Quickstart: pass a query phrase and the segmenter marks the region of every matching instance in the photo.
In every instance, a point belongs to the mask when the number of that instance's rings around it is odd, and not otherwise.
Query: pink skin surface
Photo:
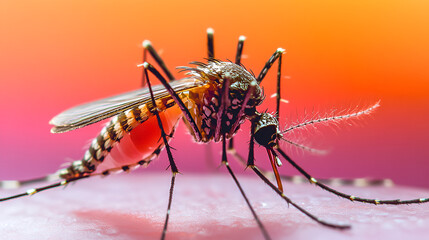
[[[51,190],[31,196],[2,203],[0,207],[0,225],[1,239],[154,239],[160,239],[166,211],[171,174],[167,171],[160,174],[146,173],[142,170],[131,174],[111,176],[103,179],[97,177],[80,181],[63,189]],[[334,230],[317,224],[291,206],[291,208],[265,184],[255,176],[238,175],[239,179],[253,206],[273,239],[426,239],[429,229],[429,204],[401,206],[379,206],[351,202],[337,197],[309,184],[285,184],[285,193],[295,202],[318,217],[333,223],[347,223],[353,225],[350,230]],[[183,173],[177,176],[167,239],[264,239],[248,208],[233,181],[228,175],[222,173],[216,174],[196,175]],[[393,187],[338,187],[339,190],[359,196],[383,199],[409,199],[429,196],[429,191],[415,188]],[[24,191],[20,189],[11,191],[2,191],[2,196]]]

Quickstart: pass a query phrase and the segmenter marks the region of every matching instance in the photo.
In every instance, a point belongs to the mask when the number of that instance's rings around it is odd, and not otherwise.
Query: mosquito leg
[[[257,84],[256,81],[252,81],[254,82],[251,82],[244,97],[244,99],[242,103],[239,111],[237,114],[237,119],[241,119],[244,115],[245,114],[244,112],[251,95],[256,87]],[[229,135],[232,136],[232,135],[236,130],[238,126],[240,123],[240,121],[235,121],[230,130]],[[233,144],[232,137],[229,143],[229,147],[227,148],[231,149],[233,148]]]
[[[236,55],[235,60],[235,64],[240,65],[241,65],[241,61],[243,48],[244,46],[244,42],[246,39],[246,37],[242,35],[243,36],[240,36],[238,41]],[[234,147],[234,141],[232,136],[229,141],[228,148],[229,149],[233,149]],[[234,126],[231,128],[231,132],[229,133],[233,133],[239,122],[235,122]],[[243,106],[245,107],[248,101],[247,96],[246,96],[245,100],[242,105],[243,108]],[[250,93],[249,92],[249,97],[250,97]],[[238,115],[241,116],[241,115],[242,114]],[[248,91],[250,92],[252,91]]]
[[[226,145],[226,141],[225,136],[223,136],[222,143],[223,148],[222,149],[222,162],[226,167],[227,169],[241,193],[254,217],[259,227],[260,228],[265,239],[271,239],[266,229],[259,218],[257,214],[250,203],[250,202],[241,186],[239,182],[228,163],[227,158]]]
[[[147,166],[152,160],[158,156],[165,145],[161,143],[151,154],[144,159],[132,164],[126,165],[119,167],[107,169],[102,172],[98,173],[83,173],[78,177],[65,178],[60,182],[34,189],[30,189],[24,193],[4,198],[0,198],[0,202],[30,195],[49,189],[68,184],[69,182],[73,182],[81,179],[96,176],[107,176],[111,174],[111,173],[128,172],[137,168],[141,166]],[[12,189],[27,185],[44,182],[50,182],[60,180],[61,178],[62,171],[67,169],[59,169],[56,173],[50,174],[46,176],[23,181],[13,180],[0,181],[0,189]],[[173,131],[169,134],[173,134],[174,128]]]
[[[301,212],[306,215],[313,220],[325,226],[333,228],[342,229],[349,229],[351,225],[347,225],[335,224],[327,222],[315,216],[304,209],[292,201],[283,193],[263,175],[261,171],[254,165],[250,165],[249,167],[267,184],[280,196],[289,204],[293,206]]]
[[[276,105],[276,115],[277,121],[279,118],[280,105],[281,97],[281,74],[282,58],[282,54],[283,54],[285,50],[279,47],[276,51],[270,58],[266,63],[264,67],[261,71],[257,78],[258,84],[260,84],[275,61],[278,59],[277,81]]]
[[[214,31],[212,28],[208,28],[206,32],[207,34],[207,50],[208,58],[209,60],[214,59]],[[212,153],[212,147],[211,142],[207,142],[209,143],[205,144],[205,151],[207,155],[206,157],[206,161],[208,166],[213,166],[214,160],[213,162]]]
[[[254,138],[254,134],[256,126],[256,121],[252,121],[251,124],[251,136],[249,144],[249,149],[248,158],[246,166],[248,167],[249,166],[254,165],[254,142],[255,142]]]
[[[144,40],[146,41],[143,41],[142,45],[144,49],[143,58],[143,62],[146,62],[147,60],[147,50],[153,58],[161,68],[162,70],[167,76],[170,81],[174,81],[175,79],[171,72],[170,71],[167,67],[165,63],[154,48],[149,40]]]
[[[36,193],[61,186],[64,186],[71,182],[74,182],[81,179],[97,176],[107,176],[111,174],[111,173],[128,172],[137,168],[141,166],[146,166],[150,163],[152,159],[159,155],[163,145],[159,145],[153,153],[144,159],[136,163],[130,164],[115,168],[107,169],[100,173],[92,173],[73,178],[65,179],[63,181],[49,185],[38,188],[28,190],[24,193],[19,194],[11,196],[4,198],[0,198],[0,202],[26,196],[33,195]],[[44,181],[50,181],[53,179],[59,179],[58,174],[50,174],[48,176],[36,179],[23,181],[3,181],[0,183],[9,182],[22,182],[26,184],[29,184]],[[15,188],[23,185],[13,186]],[[8,188],[12,188],[11,184],[10,187]]]
[[[179,107],[183,113],[186,119],[189,123],[194,132],[197,143],[201,141],[202,137],[201,133],[197,125],[191,115],[189,111],[180,98],[177,94],[168,83],[164,77],[150,64],[146,62],[142,64],[144,68],[147,69],[159,79],[175,102]]]
[[[308,180],[312,183],[313,183],[325,190],[334,194],[340,197],[348,199],[352,201],[356,201],[361,202],[375,204],[385,204],[394,205],[409,204],[429,202],[429,198],[424,198],[408,200],[401,200],[399,199],[389,200],[367,199],[358,197],[340,192],[318,181],[310,175],[290,158],[284,151],[279,148],[276,148],[276,151],[282,155],[284,159],[285,159],[296,169]]]
[[[281,91],[281,74],[282,58],[282,54],[280,54],[278,58],[278,62],[277,79],[277,86],[276,103],[276,113],[275,115],[277,119],[277,121],[279,121],[280,113],[280,109]]]
[[[168,141],[167,136],[167,135],[164,130],[162,122],[158,112],[158,109],[154,109],[156,115],[159,127],[161,131],[161,134],[169,160],[172,173],[171,183],[170,187],[169,196],[168,206],[162,234],[161,239],[165,239],[168,223],[173,195],[175,180],[176,174],[179,172],[177,167],[174,161]],[[152,106],[156,106],[156,104],[151,86],[148,75],[147,69],[145,66],[144,72],[146,80],[150,93],[152,102]]]
[[[146,47],[145,46],[145,45],[149,45],[151,44],[149,40],[144,40],[142,44],[143,48],[143,54],[142,63],[147,62],[147,53],[148,51]],[[142,88],[146,86],[145,72],[143,68],[142,70],[142,74],[141,85]]]
[[[81,179],[90,177],[92,175],[83,175],[85,176],[81,176],[74,178],[66,179],[60,182],[49,185],[42,187],[30,189],[28,190],[24,193],[19,194],[3,198],[0,198],[0,202],[1,202],[22,197],[26,196],[30,196],[35,194],[46,190],[51,189],[58,187],[67,185],[68,183],[76,181]]]
[[[246,107],[251,95],[257,84],[256,81],[253,81],[249,86],[246,93],[244,97],[244,99],[241,105],[241,107],[237,115],[237,119],[241,119],[244,115],[244,110],[245,112]],[[235,121],[231,128],[230,133],[229,131],[230,136],[235,132],[237,128],[240,123],[240,121]],[[233,144],[231,140],[228,148],[233,148]],[[232,140],[232,138],[230,139]]]
[[[240,65],[241,63],[242,53],[244,45],[244,41],[246,40],[246,37],[242,35],[242,36],[239,37],[237,48],[235,60],[235,64]]]
[[[264,175],[254,164],[254,139],[255,121],[252,121],[251,133],[251,137],[249,147],[249,155],[247,163],[247,167],[249,167],[267,184],[281,197],[289,204],[293,206],[301,212],[320,224],[333,228],[342,229],[347,229],[351,227],[348,225],[335,224],[327,222],[313,215],[295,203],[291,200],[281,191],[273,184]],[[232,154],[237,157],[237,156],[243,160],[241,156],[234,150]]]
[[[261,71],[257,78],[258,84],[260,84],[266,75],[268,71],[276,60],[283,54],[285,50],[281,48],[278,48],[276,51],[270,58],[266,63],[264,67]]]
[[[225,112],[227,110],[229,103],[229,87],[230,81],[229,76],[226,76],[223,80],[223,85],[220,94],[219,105],[219,109],[218,109],[216,126],[214,135],[214,139],[215,141],[219,141],[221,134],[220,134]]]
[[[214,57],[214,30],[212,28],[208,28],[207,31],[207,37],[208,53],[208,59],[213,59]]]
[[[337,186],[354,186],[358,187],[371,186],[380,186],[389,187],[395,184],[389,179],[370,179],[364,178],[348,179],[332,178],[327,179],[317,179],[318,182],[326,184],[331,184]],[[290,182],[296,184],[301,184],[309,182],[306,177],[296,175],[294,176],[289,176],[280,174],[280,178],[284,181]],[[236,160],[244,166],[246,167],[247,163],[243,156],[238,153],[233,146],[229,145],[228,148],[228,153],[232,155],[234,158]],[[271,171],[258,168],[267,178],[275,178],[275,174]]]
[[[394,182],[390,179],[379,179],[357,178],[350,179],[334,178],[318,178],[317,181],[324,184],[329,184],[337,186],[353,186],[357,187],[376,186],[390,187],[394,185]],[[301,184],[309,182],[306,177],[296,175],[292,176],[284,175],[280,174],[280,178],[284,181],[290,182],[294,184]],[[232,155],[234,158],[236,160],[244,166],[246,167],[247,165],[245,158],[237,152],[234,147],[228,146],[228,153]],[[275,174],[271,171],[258,168],[267,178],[275,178]]]
[[[234,158],[236,160],[244,166],[246,167],[248,166],[246,161],[242,155],[238,153],[234,147],[229,146],[228,149],[228,153],[232,155]],[[282,180],[298,184],[306,182],[308,180],[304,177],[298,176],[293,176],[279,175]],[[275,174],[271,171],[266,170],[262,169],[259,169],[265,177],[270,178],[275,178]],[[248,159],[253,159],[253,157],[249,156]],[[249,151],[249,155],[253,154],[251,153],[253,152]],[[249,164],[252,165],[254,164]]]
[[[164,224],[163,231],[161,236],[161,240],[165,239],[169,218],[171,206],[173,194],[174,187],[175,181],[176,176],[177,172],[173,172],[171,180],[171,182],[169,194],[169,199],[168,203],[167,212]]]
[[[13,189],[28,185],[37,183],[54,181],[57,180],[59,180],[59,178],[57,174],[51,174],[49,175],[37,178],[25,180],[8,180],[0,181],[0,189]]]

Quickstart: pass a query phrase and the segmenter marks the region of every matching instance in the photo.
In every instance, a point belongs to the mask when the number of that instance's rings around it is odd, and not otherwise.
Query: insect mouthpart
[[[277,144],[276,140],[282,136],[279,130],[279,125],[277,119],[272,115],[268,113],[261,113],[258,120],[254,123],[256,124],[255,129],[255,135],[254,133],[255,141],[260,145],[266,147],[273,147]]]

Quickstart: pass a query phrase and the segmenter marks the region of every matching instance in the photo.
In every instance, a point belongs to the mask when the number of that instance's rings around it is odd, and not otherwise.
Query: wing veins
[[[73,107],[55,116],[49,123],[55,126],[50,131],[54,133],[60,133],[69,131],[89,125],[114,116],[120,113],[147,103],[150,101],[150,95],[148,89],[145,88],[132,91],[95,101]],[[184,79],[171,82],[172,87],[177,93],[188,91],[194,88],[200,87],[205,84],[194,78],[186,78]],[[153,87],[155,99],[162,99],[170,96],[162,85],[155,85]]]

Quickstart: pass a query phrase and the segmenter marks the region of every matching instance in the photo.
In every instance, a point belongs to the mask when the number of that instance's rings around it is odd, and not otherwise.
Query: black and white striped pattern
[[[131,109],[119,114],[111,119],[111,121],[103,128],[98,136],[94,138],[88,150],[86,151],[82,160],[72,162],[71,166],[58,172],[60,177],[60,178],[67,179],[87,174],[93,173],[114,147],[123,138],[124,134],[128,133],[136,127],[154,115],[154,108],[148,104],[144,104],[132,109]],[[169,98],[157,99],[157,110],[162,111],[174,105],[174,101]],[[163,147],[163,143],[150,155],[152,156],[157,155]]]

